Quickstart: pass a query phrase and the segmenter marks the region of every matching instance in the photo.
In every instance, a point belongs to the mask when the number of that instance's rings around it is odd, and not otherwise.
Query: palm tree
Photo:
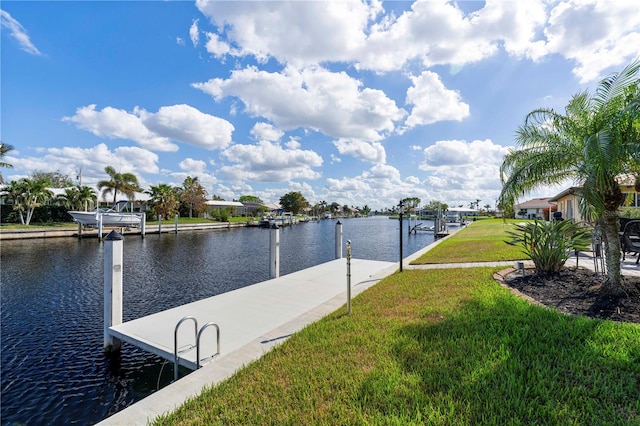
[[[13,145],[2,143],[4,142],[0,142],[0,167],[9,168],[13,168],[13,165],[2,161],[6,154],[14,149]],[[0,173],[0,184],[3,184],[4,182],[1,171]]]
[[[97,195],[94,189],[88,186],[83,186],[77,185],[77,201],[79,204],[86,212],[88,208],[87,204],[92,205],[97,202]]]
[[[67,188],[64,190],[64,194],[58,195],[58,198],[62,203],[66,207],[73,210],[78,209],[78,210],[82,209],[87,210],[87,204],[96,202],[97,197],[95,191],[91,187],[78,185],[73,187]]]
[[[155,186],[151,185],[149,190],[144,192],[150,195],[150,204],[156,215],[161,215],[165,218],[168,218],[174,215],[178,210],[179,203],[178,202],[178,197],[176,189],[166,184],[161,183]]]
[[[29,225],[33,215],[35,208],[40,206],[49,198],[53,197],[53,193],[46,188],[47,180],[35,180],[24,178],[18,181],[12,181],[5,189],[7,196],[13,203],[13,209],[18,211],[22,225]]]
[[[638,77],[640,62],[635,61],[619,73],[611,75],[600,82],[593,97],[586,92],[575,94],[565,109],[564,115],[547,108],[537,109],[527,115],[524,124],[519,127],[516,133],[516,140],[520,149],[510,151],[500,168],[503,185],[499,204],[513,206],[517,197],[539,186],[562,183],[568,178],[576,181],[582,188],[580,207],[583,216],[593,221],[601,228],[605,244],[607,279],[603,290],[613,294],[623,293],[620,265],[619,215],[617,211],[625,199],[616,180],[619,175],[630,173],[637,178],[640,170],[640,81]]]
[[[99,181],[97,185],[98,190],[102,190],[102,196],[105,197],[113,192],[113,204],[116,204],[118,191],[122,193],[130,200],[134,200],[136,191],[141,191],[137,177],[131,173],[119,173],[111,166],[105,167],[105,172],[109,175],[110,180]]]

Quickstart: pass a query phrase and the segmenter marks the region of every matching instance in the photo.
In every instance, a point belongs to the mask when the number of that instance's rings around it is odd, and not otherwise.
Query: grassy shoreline
[[[564,315],[548,309],[532,305],[499,286],[492,277],[497,268],[456,268],[429,270],[409,270],[391,275],[353,300],[353,313],[349,317],[340,310],[307,327],[218,386],[206,390],[173,413],[154,420],[156,425],[229,424],[563,424],[640,424],[640,326]],[[462,253],[460,261],[499,260],[515,255],[497,231],[502,221],[478,221],[435,246],[417,261],[425,263],[454,262],[453,254]],[[491,244],[492,251],[480,248],[468,250],[469,244]]]

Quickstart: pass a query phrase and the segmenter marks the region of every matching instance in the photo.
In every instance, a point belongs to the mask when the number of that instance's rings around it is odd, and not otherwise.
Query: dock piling
[[[121,344],[120,340],[112,336],[110,332],[109,327],[122,324],[122,316],[123,282],[122,277],[123,273],[122,269],[123,263],[123,236],[113,229],[105,238],[104,265],[104,348],[106,352],[111,352],[119,350]]]
[[[342,224],[339,220],[336,224],[335,235],[335,259],[343,258],[342,257]]]
[[[279,228],[277,224],[273,224],[270,230],[270,265],[269,276],[271,279],[279,277],[280,268],[279,267],[279,255],[280,243]]]

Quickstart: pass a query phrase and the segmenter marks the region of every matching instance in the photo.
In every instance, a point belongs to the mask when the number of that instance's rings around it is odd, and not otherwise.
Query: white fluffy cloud
[[[252,55],[262,62],[273,57],[283,63],[289,63],[299,66],[321,63],[326,60],[333,61],[348,61],[366,44],[366,32],[368,23],[381,9],[379,0],[368,3],[355,1],[337,2],[253,2],[249,8],[244,2],[215,2],[199,0],[195,3],[200,10],[217,28],[217,32],[231,42],[238,49],[228,50],[231,54],[239,56]]]
[[[200,160],[196,160],[191,158],[187,158],[183,160],[178,164],[180,169],[188,172],[195,176],[206,173],[207,166],[206,162]]]
[[[205,46],[207,51],[215,57],[219,58],[223,58],[227,54],[231,53],[232,51],[231,47],[225,42],[215,33],[207,32],[206,34],[207,38],[207,42]]]
[[[250,132],[253,137],[257,140],[261,140],[273,142],[278,141],[284,136],[284,132],[267,123],[259,122],[253,126]]]
[[[99,137],[115,138],[132,140],[138,143],[143,147],[148,149],[160,151],[177,151],[178,147],[167,138],[158,136],[145,127],[137,113],[138,109],[134,110],[134,113],[130,113],[124,110],[111,107],[106,107],[99,111],[96,110],[96,104],[77,108],[75,115],[68,117],[64,117],[62,121],[69,121],[74,123],[80,128],[88,131]]]
[[[333,137],[354,138],[378,142],[385,134],[394,130],[394,123],[404,117],[405,111],[397,107],[394,101],[389,98],[380,90],[361,88],[362,83],[344,72],[334,73],[319,67],[311,67],[300,71],[289,66],[281,73],[271,73],[252,67],[234,71],[229,79],[214,78],[206,82],[192,85],[219,100],[225,97],[237,97],[244,103],[246,112],[252,115],[266,118],[283,130],[302,128],[316,130]]]
[[[107,178],[103,168],[107,166],[112,166],[118,171],[124,173],[133,173],[139,177],[143,174],[154,174],[160,172],[157,163],[159,159],[156,153],[137,147],[120,147],[110,150],[104,142],[89,148],[74,147],[52,148],[40,149],[40,157],[24,156],[12,158],[12,163],[15,168],[30,170],[57,171],[75,178],[80,168],[82,167],[83,185],[93,185],[99,181]]]
[[[177,186],[181,186],[184,181],[187,177],[197,178],[203,187],[211,194],[215,193],[214,190],[214,185],[219,182],[213,173],[207,169],[207,163],[204,161],[191,158],[186,158],[178,163],[178,166],[181,171],[171,172],[166,173],[174,179],[173,185]]]
[[[207,149],[225,148],[231,141],[231,135],[234,129],[233,125],[226,120],[203,113],[188,105],[177,105],[161,107],[157,113],[151,113],[137,107],[131,113],[124,110],[111,107],[106,107],[101,110],[96,110],[96,104],[78,108],[72,117],[63,117],[63,121],[73,122],[80,128],[88,131],[100,137],[127,139],[137,142],[144,148],[156,151],[178,151],[178,146],[170,140],[179,141]]]
[[[356,139],[339,139],[333,142],[341,155],[350,155],[359,159],[376,163],[386,163],[386,151],[380,142],[372,142],[372,143]]]
[[[462,166],[469,167],[474,165],[487,163],[495,166],[499,166],[510,148],[495,144],[490,140],[476,140],[469,142],[458,140],[448,140],[446,141],[438,141],[434,144],[424,149],[424,160],[420,166],[420,170],[436,170],[449,168],[453,166]]]
[[[256,2],[249,8],[238,2],[214,2],[198,0],[197,6],[216,28],[214,47],[209,50],[216,55],[252,56],[262,63],[273,57],[281,63],[302,67],[331,62],[353,63],[357,69],[380,71],[400,70],[417,60],[427,67],[438,65],[461,65],[477,62],[494,55],[501,49],[517,57],[526,56],[536,60],[550,54],[559,54],[576,62],[575,74],[584,82],[593,80],[609,67],[618,67],[639,55],[640,9],[636,0],[619,0],[513,1],[489,0],[472,12],[465,13],[457,3],[443,0],[416,0],[410,8],[396,15],[383,10],[393,4],[358,1],[334,2]]]
[[[456,91],[446,89],[444,85],[437,74],[429,71],[425,71],[419,76],[410,78],[413,84],[407,91],[406,102],[414,106],[410,115],[406,121],[406,125],[410,128],[420,125],[425,125],[447,120],[455,120],[460,121],[469,116],[469,105],[462,102],[460,94]]]
[[[352,205],[361,207],[365,205],[374,206],[395,206],[401,198],[409,196],[421,198],[426,202],[429,197],[429,192],[425,190],[417,177],[411,176],[403,180],[398,169],[392,166],[384,164],[375,164],[369,169],[356,176],[350,177],[344,177],[340,179],[332,178],[326,179],[325,187],[326,191],[325,198],[335,200],[340,204]]]
[[[476,198],[488,198],[495,199],[501,187],[499,171],[500,166],[509,148],[498,145],[489,140],[476,140],[469,142],[457,140],[440,141],[424,149],[424,160],[420,165],[420,169],[427,172],[424,184],[443,201],[448,202]]]
[[[223,148],[231,143],[234,126],[226,120],[204,113],[188,105],[182,105],[165,106],[160,108],[157,113],[139,113],[143,123],[148,129],[156,134],[175,140],[180,141],[209,150]]]
[[[320,173],[312,169],[321,166],[323,161],[321,157],[313,151],[296,149],[283,149],[280,144],[267,141],[261,141],[254,145],[233,145],[221,153],[233,165],[220,167],[220,172],[229,177],[232,181],[239,180],[247,180],[261,182],[280,182],[295,179],[316,179],[320,177]]]
[[[640,6],[636,0],[605,1],[601,0],[570,0],[553,6],[544,33],[546,39],[537,44],[537,56],[556,53],[573,60],[578,64],[573,70],[583,83],[594,80],[605,70],[611,67],[617,68],[640,55]]]

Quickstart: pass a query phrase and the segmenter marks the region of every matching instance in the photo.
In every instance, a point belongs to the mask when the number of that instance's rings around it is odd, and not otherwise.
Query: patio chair
[[[621,243],[623,256],[623,260],[625,260],[626,253],[632,253],[638,256],[636,263],[637,265],[640,261],[640,220],[633,220],[628,222],[625,226],[621,236]]]

